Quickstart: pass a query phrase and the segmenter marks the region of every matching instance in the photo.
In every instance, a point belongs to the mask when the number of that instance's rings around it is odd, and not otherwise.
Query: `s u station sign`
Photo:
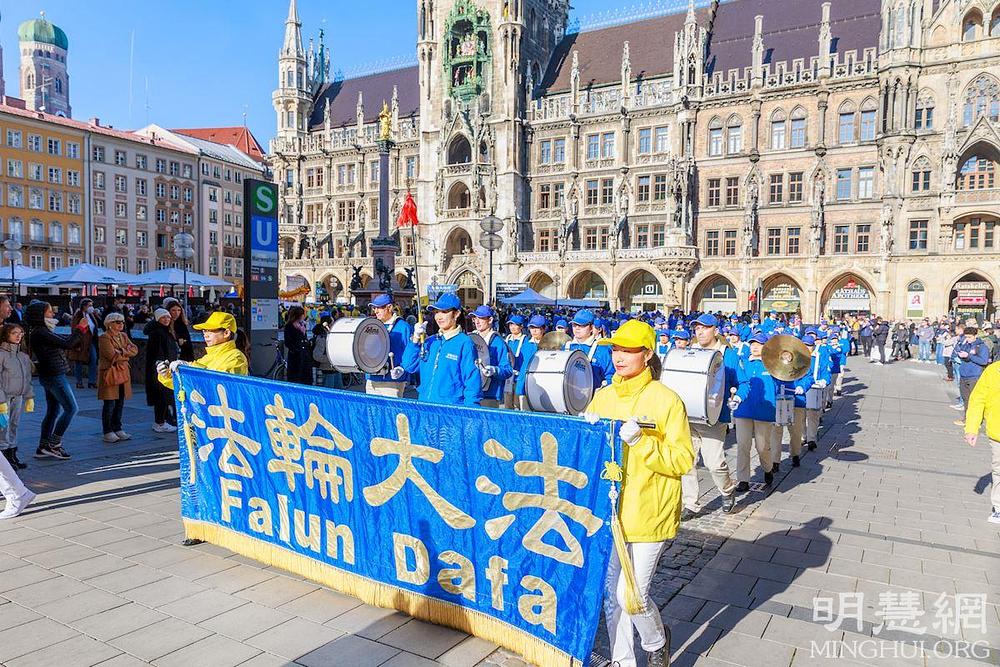
[[[252,375],[264,375],[275,355],[269,352],[278,328],[278,195],[277,188],[273,183],[247,178],[244,182],[244,200],[247,206],[244,245],[245,288],[244,293],[244,326],[249,336],[251,345],[250,370]]]

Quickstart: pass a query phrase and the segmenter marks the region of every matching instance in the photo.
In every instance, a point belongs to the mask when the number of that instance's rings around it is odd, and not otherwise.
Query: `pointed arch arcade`
[[[853,272],[849,272],[840,275],[828,282],[821,295],[821,311],[824,315],[833,316],[849,314],[871,314],[875,309],[875,293],[868,280]]]

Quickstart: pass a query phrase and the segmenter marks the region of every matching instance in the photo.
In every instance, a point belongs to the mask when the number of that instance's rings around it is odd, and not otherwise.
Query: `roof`
[[[43,18],[29,20],[21,23],[18,29],[18,35],[19,41],[26,42],[31,41],[51,44],[68,51],[68,38],[63,30]]]
[[[182,139],[193,146],[206,156],[241,166],[248,169],[259,171],[263,170],[263,164],[253,160],[234,146],[222,144],[186,135]]]
[[[764,63],[791,62],[796,59],[803,59],[807,64],[810,58],[818,56],[820,23],[822,15],[822,0],[732,0],[719,6],[710,38],[706,69],[709,74],[752,66],[752,49],[755,15],[763,16]],[[854,49],[860,54],[865,48],[877,48],[880,28],[880,0],[838,0],[831,4],[831,21],[832,51],[838,55]]]
[[[216,143],[232,145],[251,158],[259,162],[264,160],[263,151],[259,143],[246,126],[236,126],[234,127],[202,128],[194,128],[172,129],[173,132],[187,136],[202,139]]]
[[[365,123],[375,122],[381,110],[383,100],[388,103],[392,100],[394,88],[397,92],[399,109],[399,116],[403,118],[418,115],[420,104],[419,82],[417,65],[403,68],[324,84],[317,95],[309,123],[311,129],[322,129],[327,101],[331,100],[331,124],[335,127],[357,124],[357,105],[359,91],[363,96]]]
[[[82,121],[42,112],[29,110],[3,103],[0,107],[0,112],[28,119],[55,124],[68,129],[111,137],[142,144],[153,147],[162,148],[185,153],[198,153],[182,144],[162,137],[154,138],[133,132],[99,125],[96,118],[89,121]]]
[[[541,88],[552,93],[571,89],[571,79],[573,52],[579,51],[580,89],[621,81],[621,61],[624,42],[628,40],[630,47],[630,60],[633,78],[648,78],[672,73],[674,34],[682,30],[686,17],[686,11],[590,31],[567,35],[557,47],[541,83]],[[706,8],[695,11],[699,24],[706,25],[709,13]]]

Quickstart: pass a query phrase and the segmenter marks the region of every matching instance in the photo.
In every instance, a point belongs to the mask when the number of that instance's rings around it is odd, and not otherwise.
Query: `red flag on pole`
[[[414,226],[418,225],[417,208],[411,193],[408,192],[404,203],[397,220],[397,227],[410,226]]]

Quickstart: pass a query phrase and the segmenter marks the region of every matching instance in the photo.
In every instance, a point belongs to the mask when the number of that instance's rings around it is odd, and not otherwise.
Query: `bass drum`
[[[594,389],[591,365],[585,354],[580,351],[546,351],[538,350],[532,358],[526,371],[525,392],[530,410],[537,412],[555,413],[577,415],[584,411],[593,397]]]
[[[489,346],[485,340],[477,333],[470,333],[469,336],[475,347],[481,371],[485,368],[490,365],[490,361]],[[483,391],[487,390],[493,378],[489,377],[480,372],[481,382],[481,387]]]
[[[665,355],[661,377],[661,382],[676,392],[683,401],[690,422],[712,426],[718,422],[725,399],[725,376],[723,356],[719,351],[710,349],[674,348]]]
[[[388,332],[384,324],[375,318],[366,317],[362,318],[342,318],[334,322],[327,337],[327,353],[331,363],[337,370],[347,373],[357,373],[380,374],[385,372],[390,351],[390,341]],[[394,360],[397,364],[402,360]]]

